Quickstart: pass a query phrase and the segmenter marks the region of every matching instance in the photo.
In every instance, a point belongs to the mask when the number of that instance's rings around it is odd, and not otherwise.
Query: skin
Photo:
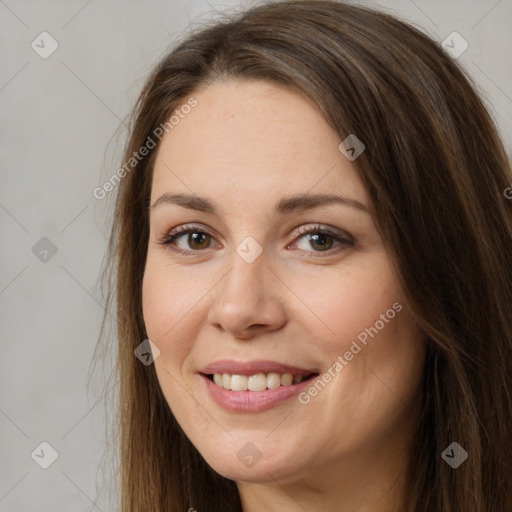
[[[354,164],[337,150],[342,139],[330,128],[312,103],[283,87],[260,81],[222,80],[193,95],[199,104],[163,138],[156,158],[151,195],[151,206],[164,193],[197,195],[214,201],[221,210],[216,214],[197,211],[174,204],[161,204],[150,211],[150,236],[143,286],[143,313],[148,336],[161,350],[154,367],[167,402],[188,437],[206,460],[218,473],[236,481],[245,512],[274,511],[396,512],[402,509],[407,460],[419,409],[425,346],[422,334],[409,313],[388,256],[371,214],[346,205],[328,204],[308,210],[276,215],[273,207],[281,198],[297,194],[333,193],[354,199],[369,207],[368,198]],[[403,307],[348,363],[306,406],[293,397],[266,411],[245,413],[225,411],[211,399],[198,372],[208,364],[221,359],[245,360],[268,359],[304,368],[317,368],[322,375],[344,354],[360,333],[371,326],[397,302]],[[326,235],[327,250],[296,229],[330,226],[355,240],[355,246],[347,246]],[[192,223],[196,232],[211,235],[195,241],[186,234],[174,241],[174,247],[190,250],[192,255],[175,254],[169,246],[158,244],[174,227]],[[238,245],[251,235],[264,251],[250,265],[235,252]],[[261,459],[250,468],[241,463],[236,453],[249,441],[261,452]]]

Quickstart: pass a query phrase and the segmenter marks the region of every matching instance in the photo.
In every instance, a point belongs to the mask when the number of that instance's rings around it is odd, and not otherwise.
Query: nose
[[[225,276],[212,291],[213,298],[208,317],[208,323],[221,331],[226,331],[236,338],[247,340],[262,333],[275,331],[285,325],[286,319],[283,297],[283,285],[270,269],[265,258],[265,250],[255,261],[248,263],[233,250],[232,266]]]

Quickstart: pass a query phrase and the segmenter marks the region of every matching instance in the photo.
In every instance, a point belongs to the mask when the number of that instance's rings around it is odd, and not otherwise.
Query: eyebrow
[[[275,206],[275,212],[279,214],[288,214],[293,212],[304,211],[330,204],[338,204],[351,207],[370,214],[370,212],[367,206],[355,199],[340,195],[328,194],[300,194],[281,199]],[[201,197],[193,195],[165,193],[158,198],[149,209],[153,210],[162,204],[174,204],[186,208],[216,215],[220,215],[220,208],[214,201]]]

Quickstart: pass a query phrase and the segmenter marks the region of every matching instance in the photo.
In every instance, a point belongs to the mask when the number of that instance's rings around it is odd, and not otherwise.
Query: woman
[[[152,73],[137,103],[119,187],[110,250],[117,274],[120,398],[120,438],[123,511],[333,511],[504,512],[512,510],[511,390],[512,330],[512,203],[502,194],[511,184],[511,169],[497,131],[471,80],[440,46],[416,29],[384,13],[329,0],[270,2],[195,32],[171,51]]]

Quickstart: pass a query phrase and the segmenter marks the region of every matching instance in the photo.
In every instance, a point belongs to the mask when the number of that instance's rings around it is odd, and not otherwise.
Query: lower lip
[[[304,389],[310,386],[317,376],[293,385],[283,386],[273,389],[269,389],[262,391],[234,391],[225,389],[217,385],[213,382],[204,374],[200,374],[213,400],[220,406],[229,411],[242,412],[261,412],[269,409],[297,395]]]

